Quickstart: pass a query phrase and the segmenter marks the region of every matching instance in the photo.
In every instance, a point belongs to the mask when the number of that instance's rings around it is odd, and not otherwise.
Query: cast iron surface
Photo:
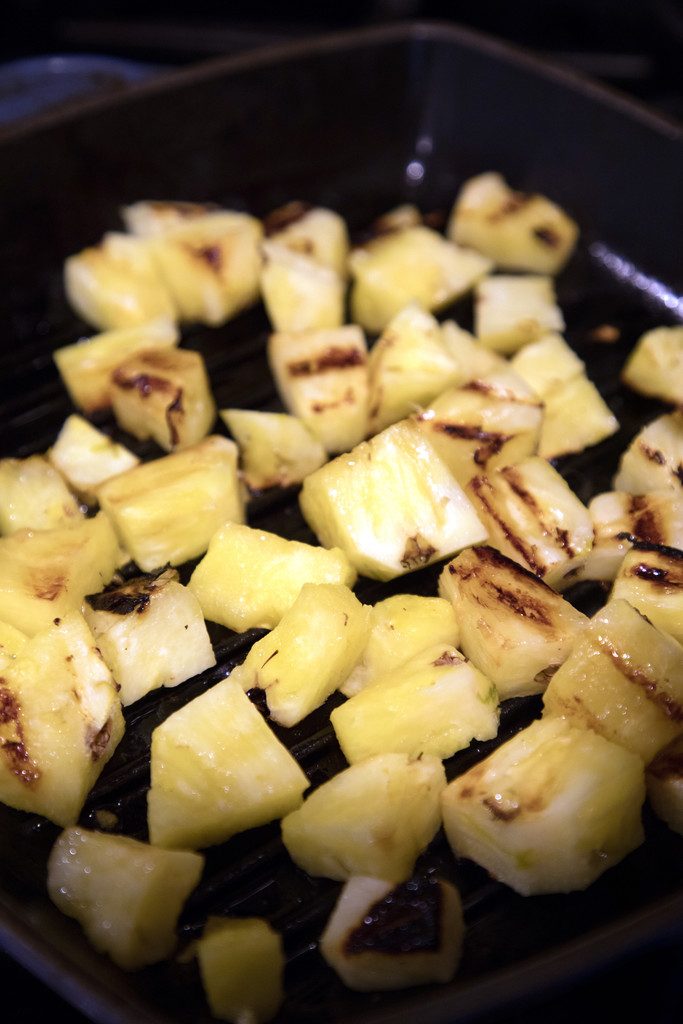
[[[40,118],[0,139],[4,333],[0,362],[0,455],[26,455],[48,447],[71,408],[50,356],[53,349],[90,332],[65,305],[60,274],[64,257],[119,226],[119,205],[143,198],[209,199],[261,215],[293,197],[327,205],[345,214],[353,232],[399,201],[414,201],[424,210],[448,210],[460,183],[471,173],[497,168],[518,188],[542,190],[567,207],[583,227],[580,249],[557,283],[569,337],[623,425],[617,436],[559,466],[583,501],[609,487],[618,457],[638,428],[663,409],[620,388],[617,371],[642,330],[682,318],[683,270],[680,260],[682,134],[679,128],[605,92],[487,40],[446,26],[412,26],[351,35],[206,65],[135,88],[117,101],[88,102],[71,114]],[[524,899],[467,862],[455,862],[441,834],[415,869],[453,879],[462,891],[468,928],[462,967],[454,984],[385,995],[356,995],[344,989],[317,953],[316,941],[341,887],[297,870],[283,851],[276,824],[246,833],[208,852],[203,882],[185,907],[180,928],[181,946],[198,934],[207,914],[265,915],[283,932],[288,960],[283,1022],[422,1020],[426,1023],[464,1021],[563,983],[683,930],[682,842],[645,811],[646,843],[583,893]],[[127,976],[89,948],[76,924],[60,916],[45,897],[45,862],[58,829],[41,819],[0,807],[0,944],[100,1024],[208,1022],[195,965],[172,962]],[[144,839],[149,739],[155,725],[227,673],[261,632],[236,636],[211,625],[219,666],[171,691],[151,695],[127,710],[127,733],[88,800],[80,821],[96,827],[98,810],[115,811],[122,831]],[[280,409],[263,352],[269,324],[257,307],[224,327],[185,329],[182,343],[204,353],[218,406]],[[327,721],[336,698],[290,731],[274,727],[316,786],[345,765]],[[250,506],[249,523],[295,538],[312,540],[292,492],[260,496]],[[386,585],[361,579],[358,594],[368,602],[405,590],[434,595],[439,565]],[[538,698],[505,703],[498,743],[539,715]],[[450,778],[466,769],[496,744],[476,744],[447,763]],[[590,613],[605,599],[599,588],[588,586],[570,597]],[[608,323],[620,331],[616,344],[596,341],[595,329]],[[466,300],[447,312],[467,327],[472,313]],[[161,452],[124,438],[146,459]],[[100,424],[121,439],[111,418]]]

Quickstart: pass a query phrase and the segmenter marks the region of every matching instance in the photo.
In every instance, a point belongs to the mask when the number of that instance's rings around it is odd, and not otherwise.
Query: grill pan
[[[682,130],[623,98],[471,32],[449,26],[414,24],[353,33],[212,62],[131,88],[128,93],[33,119],[0,134],[4,344],[0,353],[0,456],[45,451],[71,409],[50,357],[53,349],[91,332],[65,305],[60,272],[64,257],[120,226],[118,207],[142,198],[209,200],[262,215],[293,197],[329,206],[345,215],[353,232],[398,202],[416,202],[423,210],[448,210],[463,179],[484,170],[500,170],[516,188],[543,191],[568,209],[583,228],[579,250],[557,284],[571,342],[622,424],[618,435],[558,465],[582,501],[609,487],[620,454],[637,430],[664,407],[621,389],[617,371],[643,330],[683,319],[683,265],[680,260]],[[281,846],[277,824],[250,831],[208,852],[204,880],[185,908],[179,928],[183,944],[198,934],[207,914],[265,915],[285,934],[288,1000],[278,1021],[373,1024],[419,1019],[426,1024],[454,1024],[503,1010],[683,932],[683,842],[645,810],[646,843],[582,894],[521,898],[466,861],[455,862],[441,834],[416,868],[454,880],[463,893],[467,927],[464,961],[453,984],[379,995],[357,995],[344,989],[319,956],[315,943],[340,889],[337,883],[310,878],[292,864]],[[59,829],[42,819],[0,807],[0,946],[98,1024],[200,1024],[210,1021],[194,964],[170,962],[128,976],[89,948],[78,926],[54,910],[45,893],[45,860]],[[80,821],[96,828],[98,810],[114,810],[125,833],[146,839],[145,808],[150,731],[167,716],[227,673],[262,631],[239,636],[210,625],[218,667],[169,691],[157,691],[126,711],[127,733],[94,789]],[[222,328],[188,328],[183,344],[204,354],[218,406],[280,409],[263,353],[269,324],[256,308]],[[327,721],[333,699],[291,731],[274,727],[316,786],[345,765]],[[293,538],[312,541],[292,491],[253,500],[248,522]],[[505,702],[498,741],[475,744],[446,763],[451,778],[541,713],[538,697]],[[361,579],[357,594],[368,603],[401,591],[435,594],[438,565],[385,585]],[[605,599],[599,588],[587,584],[568,596],[589,614]],[[596,327],[615,325],[620,340],[609,345],[596,341]],[[466,300],[447,312],[467,327],[472,313]],[[161,452],[124,438],[145,459]],[[118,437],[111,419],[101,423]]]

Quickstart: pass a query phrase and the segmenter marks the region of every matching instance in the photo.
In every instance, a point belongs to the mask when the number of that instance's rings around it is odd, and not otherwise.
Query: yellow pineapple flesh
[[[557,304],[552,278],[541,275],[518,276],[514,275],[496,275],[484,279],[477,285],[475,293],[475,333],[481,343],[503,354],[511,354],[528,344],[536,341],[548,332],[564,330],[564,318]]]
[[[53,445],[47,455],[51,463],[66,480],[71,488],[85,501],[91,504],[96,504],[96,490],[99,485],[111,477],[132,468],[139,463],[139,459],[124,446],[118,443],[76,413],[66,419]]]
[[[473,335],[462,328],[454,320],[447,320],[441,324],[442,339],[458,367],[458,375],[457,384],[465,384],[472,380],[480,378],[488,374],[508,370],[510,365],[507,359],[484,345]]]
[[[241,475],[251,491],[258,491],[273,487],[286,487],[301,482],[305,477],[323,464],[328,457],[321,442],[298,417],[285,413],[274,413],[243,409],[220,409],[220,415],[239,447]]]
[[[683,504],[673,491],[660,491],[636,495],[625,492],[613,491],[596,495],[588,505],[594,529],[594,543],[582,575],[588,579],[611,581],[616,575],[623,559],[634,542],[666,546],[683,549]]]
[[[327,208],[314,206],[295,200],[273,211],[265,218],[264,225],[267,237],[298,254],[308,257],[320,265],[330,268],[343,277],[345,276],[349,249],[348,231],[344,219],[337,213]]]
[[[260,274],[259,285],[268,317],[274,330],[290,332],[339,328],[344,321],[346,284],[344,279],[337,271],[291,249],[283,243],[268,240],[262,243],[263,266]]]
[[[612,599],[624,599],[660,630],[672,636],[683,645],[683,550],[639,543],[624,558],[615,579],[611,594]]]
[[[621,380],[628,386],[637,392],[683,407],[683,326],[656,328],[647,332],[640,337],[621,372]]]
[[[581,451],[602,441],[619,430],[619,422],[593,383],[584,375],[579,375],[551,392],[544,399],[545,410],[538,450],[538,454],[543,458],[550,459]]]
[[[61,476],[45,457],[37,454],[23,459],[8,458],[0,459],[0,534],[9,535],[21,530],[46,530],[68,526],[82,521],[83,511]]]
[[[679,499],[683,490],[683,411],[659,416],[643,428],[635,437],[621,458],[618,471],[613,480],[613,489],[636,494],[642,494],[659,490],[673,490]]]
[[[0,621],[0,671],[11,665],[21,652],[28,640],[28,636],[24,633],[8,623]]]
[[[141,238],[159,237],[167,232],[188,222],[218,211],[214,204],[179,201],[155,200],[143,200],[123,207],[120,212],[127,231]]]
[[[283,980],[285,962],[282,938],[263,918],[227,918],[209,917],[201,938],[194,943],[194,949],[199,965],[202,982],[213,1017],[238,1024],[265,1024],[275,1016],[284,999]]]

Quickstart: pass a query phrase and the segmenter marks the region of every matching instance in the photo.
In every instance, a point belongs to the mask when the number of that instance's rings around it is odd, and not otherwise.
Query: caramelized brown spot
[[[174,386],[168,379],[145,373],[137,373],[129,376],[124,370],[118,369],[113,374],[113,382],[123,390],[136,390],[144,400],[155,393],[164,393],[170,391]]]
[[[38,781],[41,773],[29,757],[25,744],[25,739],[21,719],[21,709],[16,697],[7,686],[0,685],[0,748],[9,765],[10,770],[25,786],[32,787]]]
[[[663,780],[669,779],[673,780],[678,779],[683,779],[683,749],[679,744],[672,749],[666,748],[648,765],[648,774]]]
[[[664,532],[656,508],[651,505],[646,496],[636,495],[629,499],[628,515],[632,525],[632,531],[638,539],[654,544],[661,543],[664,538]]]
[[[41,569],[37,567],[32,570],[30,581],[30,588],[37,598],[48,601],[54,601],[65,590],[67,579],[65,574],[57,575],[52,575],[49,569],[45,569],[45,575],[41,576]]]
[[[626,679],[642,689],[648,699],[660,708],[667,718],[675,722],[683,722],[683,706],[670,694],[660,689],[656,680],[640,665],[634,663],[631,657],[614,646],[604,634],[596,633],[596,642],[601,651],[610,658],[617,669]]]
[[[526,592],[516,592],[491,581],[487,581],[487,586],[494,591],[498,601],[516,615],[529,620],[538,625],[552,626],[552,620],[548,614],[548,610],[542,600],[537,600]]]
[[[502,469],[501,472],[507,481],[510,488],[523,504],[531,510],[548,534],[552,535],[560,547],[570,556],[574,554],[574,549],[571,543],[569,533],[566,529],[555,526],[548,526],[543,519],[538,503],[534,495],[526,489],[521,481],[516,467],[510,466]]]
[[[303,218],[313,207],[310,203],[298,200],[294,200],[279,207],[267,215],[263,222],[265,233],[268,236],[275,234],[283,230],[290,225],[295,223]]]
[[[422,538],[419,533],[407,540],[406,545],[400,563],[404,568],[408,569],[427,564],[431,558],[436,552],[436,548]]]
[[[635,577],[659,584],[669,585],[671,582],[668,570],[658,567],[641,563],[631,568],[631,574]]]
[[[308,376],[330,370],[336,370],[365,364],[365,355],[356,348],[345,348],[341,346],[330,346],[327,350],[311,358],[289,363],[287,368],[289,373],[292,377]]]
[[[493,797],[485,797],[482,802],[485,807],[489,810],[491,814],[495,819],[507,822],[511,821],[519,815],[521,811],[521,807],[517,804],[504,805]]]
[[[665,465],[666,461],[665,457],[661,451],[657,450],[642,442],[640,442],[640,448],[644,456],[649,460],[659,465]]]
[[[557,232],[552,228],[548,226],[540,226],[532,228],[532,235],[539,240],[543,244],[550,248],[557,248],[561,242],[561,238]]]
[[[150,201],[149,205],[152,209],[162,213],[168,210],[173,211],[183,218],[189,218],[203,215],[218,210],[218,205],[211,203],[202,204],[184,201]]]
[[[515,213],[524,207],[530,200],[530,196],[520,192],[514,192],[502,202],[498,208],[488,215],[488,219],[490,223],[496,223]]]
[[[161,569],[156,572],[143,575],[122,585],[109,585],[103,592],[89,595],[84,599],[94,611],[104,611],[118,615],[127,615],[134,612],[139,614],[143,613],[149,604],[151,596],[159,589],[157,582],[162,575],[168,573],[169,569]],[[177,578],[177,574],[173,573],[173,579]]]
[[[433,663],[434,667],[437,667],[464,663],[465,659],[458,655],[456,652],[444,651]]]
[[[442,919],[442,895],[440,883],[430,878],[416,878],[399,885],[374,904],[367,908],[356,928],[350,930],[344,943],[344,953],[349,956],[373,952],[394,955],[419,954],[438,950],[441,943]]]
[[[178,428],[178,421],[182,421],[184,416],[183,395],[183,389],[179,387],[173,400],[166,409],[165,417],[168,429],[171,446],[175,447],[179,442],[180,438]]]
[[[355,393],[352,388],[347,388],[343,394],[339,399],[333,400],[326,402],[315,402],[311,404],[311,411],[318,414],[328,411],[330,409],[337,408],[345,404],[352,405],[355,401]]]
[[[431,424],[434,430],[445,434],[450,437],[466,440],[482,442],[482,446],[475,449],[474,460],[478,465],[483,465],[493,456],[499,453],[503,447],[513,436],[489,431],[477,426],[441,421],[435,421]]]
[[[192,249],[193,254],[199,259],[207,264],[211,270],[217,273],[221,271],[223,264],[223,253],[219,245],[210,245]]]
[[[484,493],[486,486],[491,487],[484,476],[473,477],[469,485],[482,507],[488,515],[498,526],[506,540],[524,559],[527,564],[537,576],[543,576],[543,569],[535,559],[533,549],[526,545],[510,528],[508,524],[500,515]]]
[[[86,745],[90,752],[91,758],[93,762],[98,761],[106,751],[110,741],[113,722],[110,717],[98,731],[90,729],[86,737]]]

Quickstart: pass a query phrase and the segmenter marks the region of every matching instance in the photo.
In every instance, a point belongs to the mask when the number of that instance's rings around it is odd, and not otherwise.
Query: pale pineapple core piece
[[[58,909],[81,924],[89,940],[96,949],[109,955],[116,964],[126,970],[135,970],[171,957],[177,943],[176,926],[184,903],[199,881],[204,865],[204,856],[194,852],[161,850],[125,836],[102,833],[81,828],[70,828],[61,834],[54,845],[48,861],[48,893]]]
[[[263,263],[259,280],[260,291],[271,325],[275,331],[293,332],[339,328],[344,321],[346,284],[344,279],[337,271],[295,251],[279,242],[269,240],[262,243],[261,249]]]
[[[305,518],[325,547],[339,546],[359,572],[374,579],[388,580],[452,554],[464,547],[486,539],[486,531],[462,489],[417,425],[405,419],[387,428],[375,437],[323,466],[304,481],[300,497],[300,505]]]
[[[683,549],[683,504],[673,491],[661,491],[636,495],[625,492],[613,491],[596,495],[588,505],[594,529],[594,543],[582,575],[586,579],[612,581],[616,575],[623,559],[635,541],[652,545],[663,545]]]
[[[272,240],[299,254],[306,256],[321,265],[332,269],[342,277],[346,276],[349,247],[348,231],[344,219],[337,213],[329,209],[294,200],[271,212],[264,220],[266,235]]]
[[[139,463],[139,459],[124,446],[116,442],[79,415],[73,414],[66,419],[54,444],[48,452],[49,461],[59,471],[69,484],[86,502],[94,504],[96,500],[96,490],[99,485],[111,477],[132,468]]]
[[[229,678],[220,682],[173,714],[153,731],[151,749],[151,787],[148,794],[148,824],[151,843],[167,848],[198,848],[224,842],[237,833],[277,819],[300,806],[308,780],[294,759],[273,733],[237,682]]]
[[[622,369],[621,378],[626,385],[638,392],[683,407],[683,326],[654,328],[641,336]]]
[[[535,721],[497,749],[493,754],[450,783],[442,795],[443,820],[447,837],[456,856],[474,860],[492,875],[522,895],[567,892],[583,889],[644,841],[640,810],[645,796],[644,768],[641,758],[587,729],[577,728],[561,719]]]
[[[664,748],[649,765],[646,772],[646,782],[649,801],[656,814],[673,830],[683,836],[683,736],[679,736]]]
[[[201,938],[195,942],[194,947],[206,996],[213,1016],[237,1024],[265,1024],[274,1017],[284,1000],[283,979],[285,962],[282,938],[263,918],[231,918],[209,917]]]
[[[47,530],[69,526],[82,521],[84,512],[60,475],[45,457],[37,454],[23,459],[8,458],[0,459],[0,533],[7,535],[23,530]]]
[[[562,313],[556,302],[554,286],[551,278],[544,276],[533,276],[497,275],[483,279],[477,286],[475,294],[475,333],[481,343],[501,353],[510,354],[528,344],[536,341],[548,332],[562,331],[565,325]]]
[[[287,815],[282,822],[282,837],[289,854],[298,866],[312,875],[342,880],[361,874],[397,882],[407,879],[412,873],[416,859],[432,840],[440,825],[439,796],[446,783],[445,772],[438,758],[427,755],[415,760],[401,753],[389,753],[369,758],[344,770],[314,790],[299,809]]]
[[[624,558],[615,579],[611,599],[624,599],[660,630],[672,636],[683,645],[683,550],[638,543]]]
[[[327,458],[325,448],[304,422],[295,416],[285,413],[274,413],[243,409],[220,409],[220,415],[239,446],[241,474],[250,490],[257,491],[277,486],[286,487],[300,482],[308,475],[323,464]]]
[[[618,471],[613,480],[613,488],[635,494],[642,494],[663,489],[674,491],[680,499],[683,488],[683,413],[677,412],[659,417],[648,424],[638,433],[622,456]]]

